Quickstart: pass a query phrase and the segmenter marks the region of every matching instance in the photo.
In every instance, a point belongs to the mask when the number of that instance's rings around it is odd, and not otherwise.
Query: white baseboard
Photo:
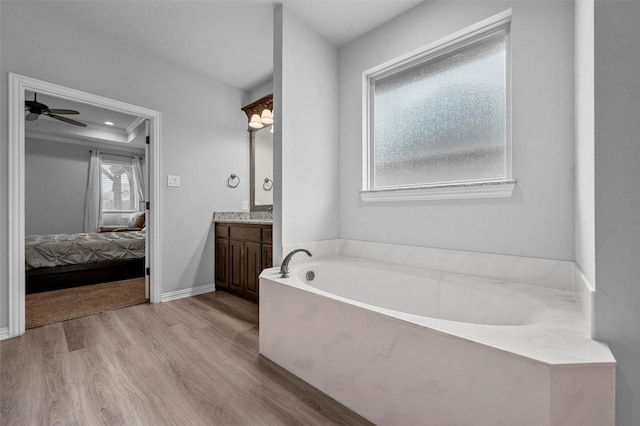
[[[0,340],[4,340],[9,338],[9,328],[7,327],[3,328],[0,328]]]
[[[197,295],[210,292],[215,291],[215,284],[210,284],[184,289],[166,293],[161,294],[160,302],[165,302],[178,299]]]

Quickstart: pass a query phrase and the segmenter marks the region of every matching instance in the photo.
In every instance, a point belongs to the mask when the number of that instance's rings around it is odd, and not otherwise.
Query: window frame
[[[138,183],[135,179],[135,172],[133,169],[133,156],[118,154],[103,153],[103,156],[101,160],[100,173],[100,183],[101,197],[104,197],[104,191],[103,183],[104,173],[103,166],[105,162],[111,164],[128,164],[124,161],[116,160],[114,157],[128,158],[130,162],[132,170],[131,176],[133,180],[129,183],[131,187],[130,192],[130,197],[133,197],[133,201],[130,200],[130,206],[132,204],[138,207],[134,210],[128,209],[113,210],[115,209],[105,209],[103,203],[101,203],[101,209],[103,214],[130,214],[142,211],[141,206],[141,201],[138,197],[137,190]]]
[[[459,198],[483,198],[510,197],[515,187],[516,182],[512,176],[511,99],[511,48],[510,44],[511,20],[511,8],[500,13],[399,57],[367,70],[362,75],[362,119],[362,187],[360,194],[362,201],[421,200]],[[380,188],[373,188],[374,161],[373,134],[373,119],[374,83],[378,80],[404,71],[417,65],[430,63],[494,35],[499,32],[504,32],[506,51],[506,111],[505,178],[495,179],[482,179],[466,181],[457,181],[429,184],[420,184]]]

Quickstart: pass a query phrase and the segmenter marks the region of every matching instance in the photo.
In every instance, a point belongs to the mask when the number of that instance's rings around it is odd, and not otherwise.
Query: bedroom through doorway
[[[28,90],[25,94],[25,312],[26,329],[147,302],[145,251],[146,244],[147,158],[148,122],[144,118]]]
[[[159,112],[14,74],[10,74],[10,158],[16,159],[9,174],[16,185],[10,185],[11,205],[9,219],[15,226],[8,242],[16,255],[9,259],[10,285],[9,292],[10,336],[20,335],[26,329],[142,303],[159,301],[158,281],[152,276],[157,267],[157,237],[158,211],[149,208],[159,205],[158,174]]]

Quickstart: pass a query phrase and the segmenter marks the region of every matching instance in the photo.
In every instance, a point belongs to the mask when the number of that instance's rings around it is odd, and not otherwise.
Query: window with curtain
[[[140,210],[140,200],[138,184],[135,175],[132,157],[104,154],[103,153],[101,167],[101,181],[102,213],[128,213],[135,212]]]

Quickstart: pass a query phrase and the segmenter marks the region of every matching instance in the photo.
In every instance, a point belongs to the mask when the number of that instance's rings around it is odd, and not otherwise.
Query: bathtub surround
[[[571,288],[585,283],[572,263],[347,240],[329,240],[284,247],[284,252],[303,247],[314,253],[314,259],[293,259],[291,278],[280,279],[276,267],[261,274],[260,349],[261,353],[375,423],[383,425],[421,424],[428,417],[430,424],[491,425],[499,424],[572,425],[613,426],[614,409],[615,361],[606,345],[591,339],[589,288]],[[415,306],[402,312],[396,308],[402,295],[413,302],[421,298],[407,291],[413,285],[413,290],[422,291],[423,299],[445,301],[459,287],[459,310],[451,309],[451,305],[433,305],[433,317],[416,315]],[[368,285],[366,303],[356,300],[350,292],[357,284]],[[345,282],[321,283],[322,276],[344,276]],[[306,281],[304,277],[308,269],[317,271],[314,281]],[[429,280],[434,280],[438,293],[429,293]],[[485,300],[489,312],[477,308]],[[507,271],[504,277],[499,277],[499,270]],[[330,285],[338,286],[332,295]]]
[[[488,279],[529,285],[569,292],[579,308],[583,319],[584,333],[595,339],[595,320],[594,307],[595,289],[576,263],[572,262],[484,253],[471,252],[375,242],[336,239],[295,244],[285,246],[283,250],[285,255],[294,249],[306,248],[313,254],[314,260],[339,256],[353,258],[371,260],[418,268],[442,271],[481,277]],[[306,263],[307,259],[293,258],[289,264]]]
[[[315,259],[342,256],[388,262],[400,265],[444,271],[549,288],[570,292],[578,305],[582,314],[585,331],[591,338],[595,338],[596,330],[594,306],[595,288],[583,272],[577,263],[564,261],[452,250],[434,248],[341,239],[336,239],[287,245],[283,249],[284,254],[299,248],[305,248],[311,251]],[[305,259],[292,259],[291,264],[305,261]]]
[[[299,248],[305,248],[311,251],[315,258],[340,256],[378,261],[413,267],[451,272],[482,277],[490,279],[512,282],[572,292],[579,282],[574,283],[573,276],[575,266],[573,262],[485,253],[463,251],[377,242],[337,239],[285,245],[284,254]],[[307,259],[293,259],[291,264],[298,263]]]

